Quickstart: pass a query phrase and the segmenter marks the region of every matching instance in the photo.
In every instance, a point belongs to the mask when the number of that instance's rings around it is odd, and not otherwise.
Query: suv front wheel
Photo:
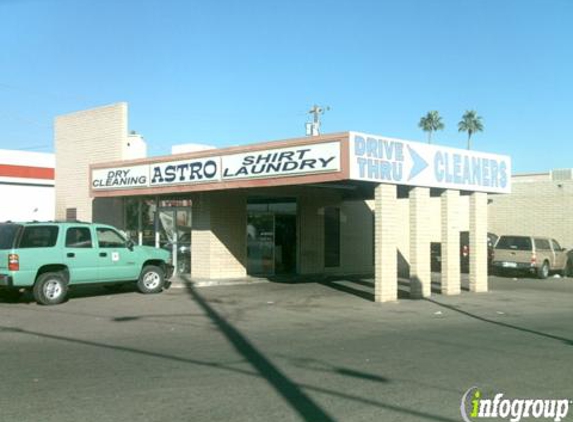
[[[142,271],[139,279],[137,283],[137,287],[141,293],[158,293],[162,291],[164,287],[165,283],[165,278],[164,271],[159,267],[150,265],[144,267]]]
[[[60,273],[53,272],[55,273],[44,273],[38,276],[33,288],[33,296],[37,303],[44,305],[53,305],[61,303],[65,300],[68,289],[68,285],[63,275]]]

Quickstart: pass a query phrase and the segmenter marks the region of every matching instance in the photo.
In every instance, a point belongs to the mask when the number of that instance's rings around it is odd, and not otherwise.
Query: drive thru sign
[[[395,184],[498,193],[511,193],[511,161],[508,156],[504,156],[451,148],[351,132],[350,137],[350,179]]]

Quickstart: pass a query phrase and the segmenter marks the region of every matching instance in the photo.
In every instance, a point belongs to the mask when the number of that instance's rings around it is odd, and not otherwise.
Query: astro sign
[[[336,172],[340,170],[340,142],[334,142],[273,149],[222,156],[217,156],[156,163],[134,166],[92,170],[92,190],[106,190],[145,187],[152,187],[195,184],[213,182],[310,174],[329,172]]]
[[[383,183],[442,188],[497,193],[509,193],[511,189],[511,162],[510,157],[444,147],[356,133],[350,133],[350,179]]]

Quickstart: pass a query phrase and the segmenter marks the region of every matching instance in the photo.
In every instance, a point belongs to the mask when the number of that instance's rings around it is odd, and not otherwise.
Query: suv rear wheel
[[[573,277],[573,261],[570,259],[568,259],[566,263],[565,267],[563,271],[563,277]]]
[[[137,286],[140,292],[145,294],[152,293],[158,293],[162,291],[165,284],[165,278],[164,271],[159,267],[151,265],[144,267],[142,271],[139,279],[137,283]]]
[[[52,273],[44,273],[38,276],[33,288],[33,296],[37,303],[44,305],[55,305],[63,302],[67,296],[68,286],[64,276],[60,273],[54,272]]]
[[[539,266],[537,273],[539,279],[546,279],[549,275],[549,263],[546,261],[544,261],[540,268]]]

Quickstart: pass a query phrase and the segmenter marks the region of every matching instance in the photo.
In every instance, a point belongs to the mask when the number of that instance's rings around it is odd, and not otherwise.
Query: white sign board
[[[149,186],[149,165],[138,165],[140,166],[123,167],[103,169],[96,169],[92,170],[92,188],[95,190],[100,190],[121,189]]]
[[[416,186],[420,186],[495,193],[511,193],[511,157],[445,147],[357,133],[350,133],[350,179],[357,180]]]
[[[340,170],[340,143],[336,142],[306,145],[294,147],[259,151],[223,156],[222,161],[223,171],[221,177],[225,180],[259,178],[338,171]]]
[[[143,165],[92,170],[92,190],[106,190],[145,187],[153,187],[214,182],[225,180],[236,180],[277,177],[340,171],[341,161],[340,142],[325,143],[305,145],[295,147],[279,148],[222,156],[218,156],[154,163]]]

